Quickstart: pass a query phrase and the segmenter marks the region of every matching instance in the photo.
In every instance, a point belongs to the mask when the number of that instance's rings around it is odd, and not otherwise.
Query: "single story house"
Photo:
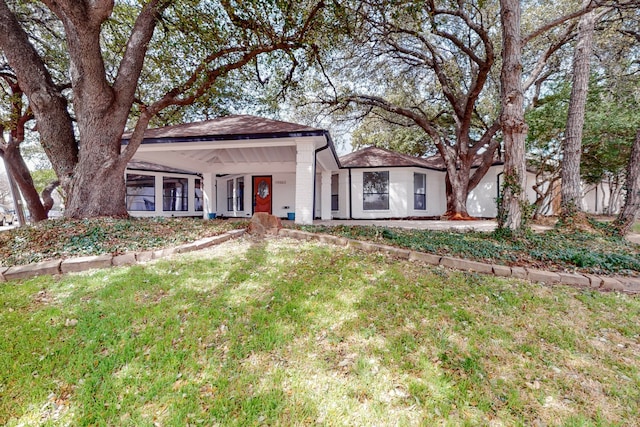
[[[438,217],[446,211],[446,169],[442,158],[438,155],[426,158],[410,156],[375,147],[368,147],[338,158],[342,167],[332,178],[337,191],[333,190],[334,198],[337,194],[338,203],[331,208],[335,218],[369,219]],[[472,217],[493,218],[497,216],[496,200],[499,193],[504,162],[496,159],[481,181],[470,193],[467,199],[467,210]],[[527,195],[530,201],[535,201],[535,193],[531,185],[527,185]],[[527,181],[533,183],[536,175],[528,172]]]
[[[250,217],[256,212],[267,212],[280,217],[293,219],[300,224],[311,224],[314,219],[373,219],[435,217],[443,214],[446,209],[444,165],[439,157],[417,158],[374,147],[370,147],[338,158],[328,131],[307,126],[246,115],[232,115],[211,120],[146,130],[142,143],[126,171],[128,211],[134,216],[163,216]],[[469,215],[480,217],[496,217],[496,204],[503,163],[497,160],[468,198]],[[534,190],[528,190],[529,200],[535,200]],[[128,144],[128,135],[123,135],[123,144]]]
[[[143,140],[126,172],[128,210],[134,216],[187,216],[202,215],[205,219],[216,216],[231,217],[249,217],[256,212],[267,212],[280,217],[295,217],[296,223],[311,224],[314,217],[331,219],[331,175],[339,170],[339,160],[327,130],[247,115],[233,115],[201,122],[191,123],[146,130]],[[163,167],[134,167],[138,164],[155,164]],[[124,134],[123,145],[128,143],[130,135]]]

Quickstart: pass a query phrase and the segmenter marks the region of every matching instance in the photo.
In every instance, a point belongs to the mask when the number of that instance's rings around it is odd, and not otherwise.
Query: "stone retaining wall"
[[[118,255],[102,255],[78,257],[61,260],[54,260],[25,265],[10,267],[0,267],[0,282],[4,281],[29,278],[44,275],[51,275],[85,271],[93,269],[117,266],[132,265],[138,263],[166,257],[178,253],[184,253],[202,249],[213,246],[243,235],[246,230],[233,230],[218,236],[209,237],[175,247],[152,251],[130,252]]]
[[[367,252],[379,252],[398,259],[403,259],[435,266],[440,266],[458,270],[526,280],[547,284],[562,284],[606,291],[618,291],[630,293],[640,293],[640,278],[617,276],[604,276],[588,274],[555,272],[529,268],[504,266],[421,252],[330,235],[313,233],[284,228],[279,230],[279,235],[300,240],[313,240],[333,245],[350,247]],[[85,271],[98,268],[129,265],[202,249],[242,236],[246,230],[234,230],[221,235],[202,239],[175,247],[149,251],[133,252],[117,255],[106,255],[88,256],[48,261],[26,265],[10,267],[0,267],[0,282],[11,280],[24,279],[44,275],[51,275]]]
[[[526,280],[546,284],[561,284],[607,291],[620,291],[630,293],[640,293],[640,278],[617,276],[603,276],[587,274],[557,272],[528,268],[489,264],[457,258],[407,250],[390,246],[349,239],[342,237],[307,232],[282,228],[278,235],[303,240],[315,240],[325,243],[351,247],[368,252],[380,252],[399,259],[406,259],[431,265],[447,267],[452,269]]]

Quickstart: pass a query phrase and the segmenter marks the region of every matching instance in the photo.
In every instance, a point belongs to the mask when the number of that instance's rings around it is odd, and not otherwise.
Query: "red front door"
[[[254,213],[259,212],[264,212],[272,214],[272,176],[253,176],[253,195]]]

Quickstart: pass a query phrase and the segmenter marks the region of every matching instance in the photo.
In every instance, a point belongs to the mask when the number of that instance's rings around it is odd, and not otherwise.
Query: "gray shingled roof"
[[[127,165],[127,169],[134,170],[146,171],[159,172],[174,173],[193,174],[197,174],[194,172],[170,167],[154,163],[141,161],[131,160]]]
[[[174,140],[200,138],[215,137],[215,139],[224,139],[220,137],[228,136],[232,139],[244,136],[250,137],[257,135],[306,133],[311,132],[316,133],[325,132],[321,129],[315,128],[298,124],[270,119],[249,115],[230,115],[210,120],[169,126],[145,130],[144,140],[155,139],[176,139]],[[131,132],[123,134],[122,139],[126,140],[130,138]]]
[[[439,156],[435,156],[428,158],[421,158],[398,153],[383,148],[375,147],[367,147],[358,151],[340,157],[340,162],[343,167],[351,168],[360,167],[364,168],[373,167],[420,167],[440,170],[444,166]]]
[[[367,147],[358,151],[340,157],[340,164],[346,168],[362,168],[385,167],[418,167],[442,171],[447,170],[441,156],[437,155],[426,158],[411,156],[391,151],[383,148],[375,147]],[[478,167],[480,158],[478,156],[473,166]],[[495,160],[494,164],[502,164],[500,160]]]

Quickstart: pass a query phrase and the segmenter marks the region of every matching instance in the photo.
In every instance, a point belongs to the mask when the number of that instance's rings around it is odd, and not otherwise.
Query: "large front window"
[[[426,210],[426,174],[414,173],[414,210]]]
[[[380,172],[363,172],[363,210],[389,210],[389,171],[382,171]]]
[[[138,174],[126,174],[126,202],[127,210],[132,211],[155,211],[155,176]]]
[[[168,177],[164,176],[163,179],[163,211],[188,211],[188,178]]]

